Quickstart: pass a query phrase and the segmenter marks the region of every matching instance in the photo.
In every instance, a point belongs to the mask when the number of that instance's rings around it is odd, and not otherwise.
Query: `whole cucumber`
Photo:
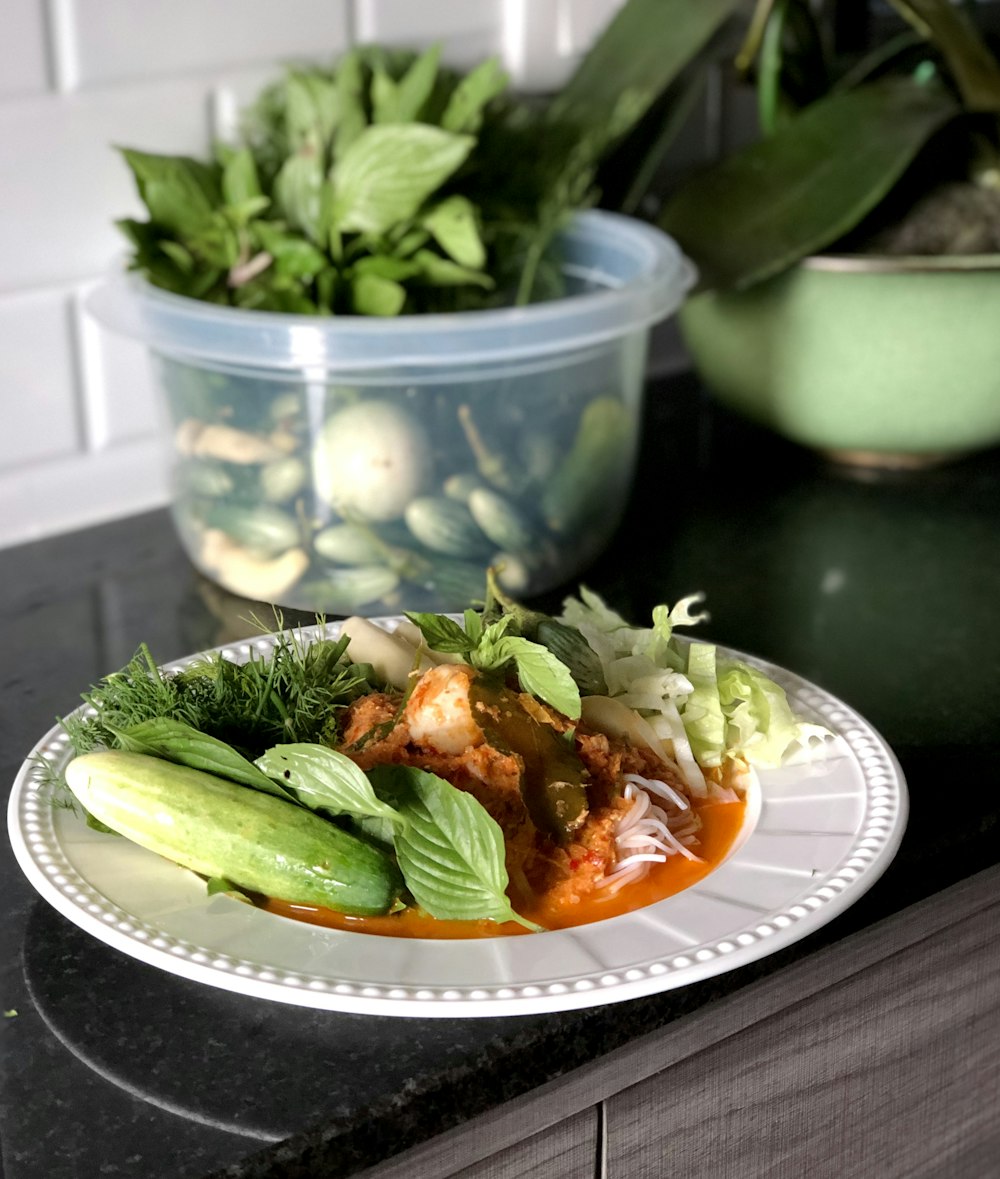
[[[397,868],[384,853],[357,839],[304,808],[199,771],[146,755],[117,751],[105,751],[78,756],[66,768],[66,783],[88,812],[105,825],[138,844],[204,876],[226,878],[242,888],[293,903],[323,907],[353,915],[366,916],[387,913],[401,892],[402,880]]]

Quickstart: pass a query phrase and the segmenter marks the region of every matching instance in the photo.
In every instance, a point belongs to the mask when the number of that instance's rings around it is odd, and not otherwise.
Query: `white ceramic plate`
[[[578,1008],[626,1000],[684,985],[750,963],[804,937],[847,909],[877,880],[897,850],[906,821],[907,797],[901,769],[886,743],[858,714],[823,690],[781,669],[729,651],[759,667],[783,686],[796,713],[822,723],[836,734],[824,759],[758,773],[759,788],[736,846],[726,861],[702,881],[675,896],[634,912],[580,927],[528,936],[466,941],[396,939],[321,928],[275,916],[220,895],[208,898],[198,877],[129,842],[95,832],[70,810],[53,806],[41,790],[36,754],[60,765],[70,756],[65,734],[56,727],[39,742],[17,775],[9,806],[9,831],[15,855],[34,888],[61,913],[96,938],[153,966],[226,990],[310,1007],[365,1014],[431,1017],[518,1015]],[[227,658],[246,660],[251,644],[221,648]],[[266,653],[273,649],[273,635],[256,640],[252,647]],[[391,630],[396,620],[377,620]],[[195,656],[167,666],[183,667]]]

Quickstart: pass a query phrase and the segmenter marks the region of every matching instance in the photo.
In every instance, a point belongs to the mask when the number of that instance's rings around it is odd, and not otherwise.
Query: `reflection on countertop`
[[[910,824],[899,856],[870,894],[819,934],[759,964],[689,988],[608,1009],[506,1020],[385,1020],[302,1010],[219,992],[157,971],[92,940],[35,897],[4,844],[0,849],[2,1006],[18,1014],[2,1021],[4,1068],[0,1129],[11,1179],[68,1179],[106,1172],[146,1179],[244,1173],[241,1159],[324,1159],[325,1175],[346,1175],[591,1060],[1000,860],[1000,725],[992,680],[1000,661],[1000,453],[991,451],[936,469],[875,475],[840,470],[714,407],[689,377],[655,383],[648,391],[639,475],[626,518],[612,547],[583,579],[623,613],[644,622],[652,605],[703,589],[712,618],[705,635],[803,674],[860,711],[892,745],[906,772],[911,798]],[[190,569],[164,510],[0,553],[0,768],[9,783],[25,752],[89,683],[123,664],[143,640],[161,662],[252,635],[262,608],[219,591]],[[550,609],[562,599],[557,591],[536,604]]]

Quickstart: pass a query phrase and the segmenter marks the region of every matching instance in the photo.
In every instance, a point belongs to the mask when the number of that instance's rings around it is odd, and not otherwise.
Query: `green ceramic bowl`
[[[778,277],[740,293],[704,293],[691,298],[681,312],[681,327],[701,378],[723,403],[790,439],[847,461],[892,465],[920,465],[1000,443],[1000,256],[939,258],[884,258],[815,256]]]

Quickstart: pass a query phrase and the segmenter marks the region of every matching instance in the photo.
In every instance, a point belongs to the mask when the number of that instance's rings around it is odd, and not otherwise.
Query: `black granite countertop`
[[[166,1177],[346,1176],[597,1057],[1000,860],[1000,717],[996,686],[1000,653],[1000,453],[994,450],[938,469],[883,475],[846,473],[713,407],[690,378],[678,378],[650,388],[640,471],[628,516],[611,551],[585,576],[620,612],[642,620],[653,604],[699,589],[708,594],[711,638],[794,669],[850,703],[883,733],[903,764],[911,794],[911,819],[900,853],[886,874],[860,902],[812,937],[750,967],[661,996],[570,1014],[481,1020],[393,1020],[315,1012],[232,995],[162,973],[94,941],[35,896],[3,840],[0,846],[0,1066],[0,1138],[4,1179],[86,1179],[100,1175]],[[11,782],[24,753],[89,683],[124,663],[143,639],[162,661],[247,635],[246,606],[198,578],[183,555],[164,511],[0,552],[0,781]]]

